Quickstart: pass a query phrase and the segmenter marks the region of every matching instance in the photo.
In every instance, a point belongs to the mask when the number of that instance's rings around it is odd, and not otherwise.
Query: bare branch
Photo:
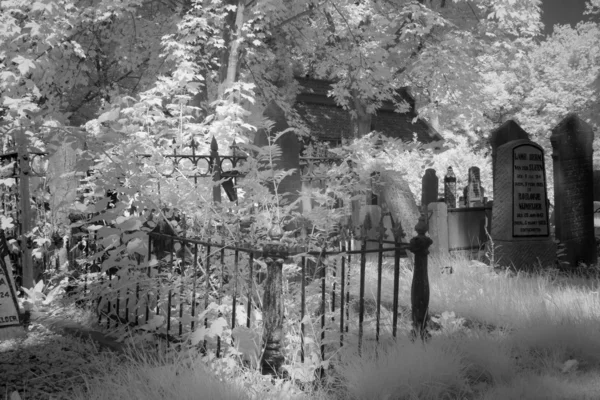
[[[307,15],[311,14],[316,10],[318,9],[326,3],[326,1],[311,7],[307,10],[288,18],[274,27],[274,30],[280,29],[283,26],[295,20]]]

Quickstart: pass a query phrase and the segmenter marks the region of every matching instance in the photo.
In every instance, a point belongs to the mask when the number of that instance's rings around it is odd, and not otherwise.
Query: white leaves
[[[136,253],[142,255],[146,255],[147,253],[147,247],[146,242],[139,238],[135,238],[127,243],[127,253],[132,254]]]
[[[34,21],[30,21],[23,27],[30,30],[29,33],[30,36],[36,36],[40,35],[40,25]]]
[[[120,113],[120,109],[111,109],[111,110],[104,113],[99,116],[98,119],[99,122],[107,122],[116,121],[119,117]]]
[[[131,231],[140,229],[142,226],[142,221],[137,217],[130,217],[128,218],[120,216],[121,217],[117,217],[116,221],[117,227],[125,231]]]
[[[9,217],[5,217],[4,215],[0,215],[0,229],[5,230],[10,229],[14,227],[13,218]]]
[[[27,73],[31,70],[37,68],[32,60],[19,55],[12,59],[12,62],[16,64],[19,71],[23,76],[27,75]]]
[[[207,329],[203,326],[193,332],[190,336],[190,341],[192,345],[197,345],[206,338],[210,338],[222,335],[224,330],[228,325],[227,321],[224,318],[220,317],[211,322],[209,327]]]

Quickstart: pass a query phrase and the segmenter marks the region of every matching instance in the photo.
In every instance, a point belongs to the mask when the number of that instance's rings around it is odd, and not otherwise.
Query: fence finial
[[[428,227],[425,216],[424,214],[421,214],[415,227],[415,231],[420,235],[425,235],[428,229]]]

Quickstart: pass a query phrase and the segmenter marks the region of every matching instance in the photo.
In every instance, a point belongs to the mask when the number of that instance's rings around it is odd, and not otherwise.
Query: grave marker
[[[468,183],[465,189],[465,203],[467,208],[483,206],[484,189],[481,187],[480,178],[480,171],[479,167],[470,167],[468,171]]]
[[[12,267],[10,259],[8,247],[3,230],[0,230],[0,340],[8,339],[24,335],[25,333],[21,325],[19,317],[19,310],[16,291],[12,274]]]
[[[495,166],[497,155],[497,149],[501,146],[513,140],[529,139],[528,133],[521,128],[514,120],[509,120],[496,129],[491,132],[490,137],[490,143],[492,150],[492,167],[495,172]],[[497,189],[494,182],[493,193],[497,194]]]
[[[302,185],[300,173],[300,155],[301,145],[296,134],[292,131],[288,131],[280,136],[275,143],[281,148],[281,156],[274,163],[275,169],[286,170],[294,169],[293,174],[284,178],[279,184],[278,193],[284,196],[291,202],[298,198],[302,189]],[[271,102],[267,107],[263,114],[275,123],[269,135],[273,138],[289,128],[284,112],[275,102]],[[261,147],[269,145],[268,132],[264,129],[259,129],[254,140],[254,145]]]
[[[451,166],[447,168],[447,173],[444,179],[444,195],[445,201],[449,209],[450,208],[456,208],[456,177],[453,170]]]
[[[556,246],[549,234],[546,180],[543,148],[527,139],[512,140],[498,147],[494,171],[494,182],[495,192],[492,217],[492,234],[494,241],[495,260],[502,265],[513,265],[520,269],[540,264],[544,267],[553,266],[556,260]]]
[[[438,197],[438,192],[439,180],[434,169],[430,168],[425,171],[424,177],[423,175],[422,180],[422,193],[421,204],[422,210],[427,210],[429,203],[436,202]]]
[[[594,228],[594,210],[593,206],[594,196],[593,163],[593,150],[592,143],[594,134],[592,128],[574,114],[570,114],[564,119],[552,130],[551,141],[553,151],[555,198],[555,234],[557,239],[566,246],[566,253],[564,261],[569,262],[571,267],[575,267],[582,262],[588,265],[596,263],[597,258]]]

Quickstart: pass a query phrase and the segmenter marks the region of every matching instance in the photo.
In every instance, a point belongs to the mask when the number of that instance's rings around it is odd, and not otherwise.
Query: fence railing
[[[423,336],[429,297],[427,270],[427,249],[432,241],[425,235],[426,225],[422,219],[417,227],[418,234],[410,244],[379,239],[377,249],[367,249],[367,235],[353,236],[349,230],[344,231],[339,240],[322,249],[288,245],[276,235],[262,249],[152,232],[148,235],[147,254],[128,258],[129,268],[103,267],[103,272],[91,274],[91,263],[84,266],[84,290],[89,298],[94,298],[100,322],[108,328],[123,326],[143,330],[150,330],[171,342],[190,341],[221,356],[225,348],[235,344],[241,331],[263,327],[262,367],[264,372],[279,373],[284,361],[283,341],[284,327],[298,330],[300,360],[304,362],[308,351],[315,350],[314,342],[319,344],[317,354],[323,360],[342,346],[355,345],[360,355],[367,337],[375,344],[380,343],[386,326],[394,339],[398,333],[400,260],[407,257],[406,249],[415,253],[412,293],[413,328]],[[393,281],[391,313],[391,326],[384,324],[382,317],[382,276],[386,252],[393,256]],[[366,276],[376,274],[376,296],[374,309],[367,313],[365,298]],[[317,325],[316,334],[306,332],[309,324]]]

